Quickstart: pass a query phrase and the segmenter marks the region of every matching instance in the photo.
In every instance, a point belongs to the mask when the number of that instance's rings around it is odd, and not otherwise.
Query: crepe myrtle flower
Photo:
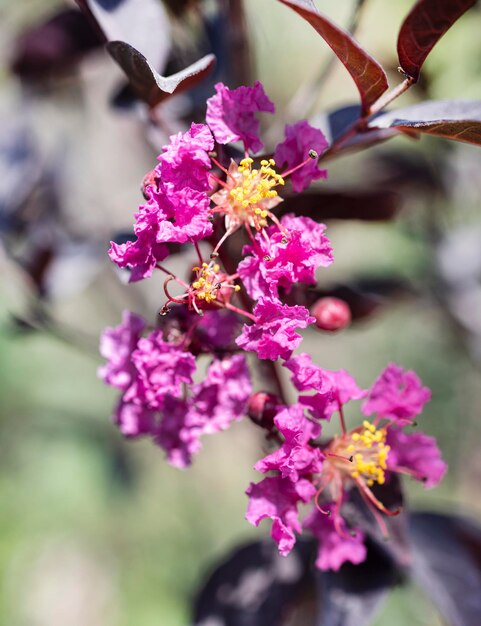
[[[122,392],[113,418],[123,435],[130,438],[147,436],[165,450],[169,463],[181,468],[190,464],[193,456],[201,449],[201,436],[224,430],[245,415],[252,390],[248,368],[244,355],[238,354],[218,358],[213,348],[214,357],[207,369],[202,382],[196,383],[193,378],[197,370],[197,360],[189,350],[195,331],[191,326],[188,332],[178,335],[176,342],[167,341],[162,330],[154,330],[142,337],[142,332],[147,331],[146,322],[140,317],[125,311],[121,324],[114,328],[107,328],[101,338],[101,352],[108,362],[99,369],[99,376],[109,385]],[[213,345],[222,337],[230,341],[222,330],[217,334],[210,332],[209,345]],[[211,315],[210,326],[216,326],[218,312],[214,311],[199,319],[204,324]]]
[[[373,488],[389,481],[391,473],[405,474],[424,483],[427,488],[436,486],[447,469],[434,439],[418,432],[404,432],[410,423],[393,417],[396,408],[410,406],[413,413],[419,414],[428,398],[428,392],[414,372],[405,370],[391,363],[369,390],[361,390],[346,372],[332,372],[321,368],[312,363],[310,356],[304,353],[288,360],[285,365],[292,373],[293,382],[299,391],[314,391],[312,396],[300,396],[297,403],[289,408],[282,408],[274,418],[280,448],[257,462],[255,468],[262,473],[274,473],[279,481],[273,483],[271,476],[248,488],[247,495],[255,497],[255,505],[249,504],[247,520],[255,523],[264,517],[270,517],[278,528],[280,521],[291,530],[289,544],[284,541],[287,532],[284,528],[282,535],[272,530],[273,537],[278,541],[281,554],[286,554],[286,545],[293,547],[292,536],[299,532],[297,506],[300,501],[294,490],[288,490],[286,480],[296,484],[300,481],[307,481],[314,487],[313,496],[309,502],[313,509],[303,524],[321,541],[317,564],[322,569],[338,569],[347,559],[356,564],[364,560],[366,554],[361,529],[349,528],[348,522],[343,516],[343,504],[349,500],[352,488],[358,490],[386,537],[388,532],[384,516],[396,516],[401,509],[389,510],[375,495]],[[373,396],[381,409],[371,422],[364,418],[361,425],[347,430],[342,407],[349,401],[364,398],[362,412],[371,411]],[[341,432],[326,442],[320,439],[322,420],[330,419],[334,413],[338,413]],[[281,514],[287,504],[278,498],[279,485],[283,485],[282,494],[290,494],[289,517]],[[275,486],[274,492],[269,499],[270,484]],[[266,507],[263,515],[260,494]],[[281,502],[280,510],[274,507],[276,502]],[[254,519],[252,513],[253,506],[256,512]],[[294,520],[289,528],[289,519]]]

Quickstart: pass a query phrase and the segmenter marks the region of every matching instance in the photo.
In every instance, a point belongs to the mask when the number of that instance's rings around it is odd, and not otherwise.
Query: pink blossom
[[[160,331],[155,331],[148,336],[138,341],[137,348],[132,354],[132,361],[137,371],[137,377],[136,384],[125,394],[125,400],[130,401],[135,399],[144,403],[151,409],[162,409],[166,395],[181,397],[183,390],[182,384],[192,384],[192,376],[196,368],[195,357],[190,353],[185,351],[173,344],[165,342]]]
[[[388,429],[387,442],[391,449],[390,449],[387,461],[388,469],[392,471],[408,470],[415,479],[423,481],[427,488],[432,488],[440,482],[447,470],[447,464],[442,460],[440,451],[434,438],[418,432],[408,434],[397,428]]]
[[[299,165],[308,159],[310,150],[315,150],[319,156],[328,148],[328,143],[322,132],[318,129],[313,127],[305,120],[291,125],[287,125],[285,129],[285,141],[277,145],[274,156],[277,165],[284,165],[289,170]],[[315,158],[309,160],[305,165],[291,174],[292,187],[295,192],[300,192],[310,185],[312,181],[322,178],[327,178],[327,170],[319,169],[316,157]]]
[[[211,162],[208,152],[214,149],[214,140],[207,125],[193,123],[186,133],[178,133],[170,137],[170,143],[163,147],[163,153],[158,156],[159,164],[155,170],[162,183],[171,183],[174,189],[189,188],[200,191],[209,189],[209,171],[211,167]]]
[[[118,426],[120,431],[125,437],[134,438],[149,434],[155,429],[155,413],[147,408],[143,405],[132,402],[125,402],[121,398],[114,415],[114,421]]]
[[[370,389],[366,400],[362,406],[362,412],[366,415],[376,414],[383,418],[389,419],[401,425],[411,423],[415,417],[421,413],[425,403],[431,399],[431,391],[422,385],[421,381],[413,370],[407,371],[392,362],[381,374]]]
[[[239,333],[240,327],[239,317],[235,314],[226,310],[221,310],[217,311],[206,311],[200,319],[196,316],[197,325],[196,328],[196,334],[203,348],[214,352],[235,346],[234,341]]]
[[[292,549],[295,543],[295,532],[301,532],[301,527],[297,513],[297,506],[299,502],[307,503],[314,497],[316,489],[308,480],[302,479],[295,483],[287,479],[279,477],[268,477],[256,484],[251,483],[246,492],[249,498],[249,502],[246,517],[247,521],[256,526],[265,518],[272,519],[271,535],[278,545],[280,554],[285,557]]]
[[[279,472],[283,478],[288,478],[294,482],[298,481],[301,476],[322,471],[323,454],[320,450],[309,445],[309,441],[318,437],[321,430],[320,426],[305,417],[303,408],[299,405],[293,405],[280,411],[274,420],[276,427],[286,440],[279,449],[256,463],[255,469],[262,473],[274,470]]]
[[[155,435],[155,442],[166,451],[168,460],[171,464],[182,468],[190,465],[193,455],[199,452],[202,446],[200,439],[202,435],[215,433],[228,428],[232,422],[241,419],[247,410],[247,404],[252,388],[245,358],[240,354],[221,360],[214,360],[208,369],[203,382],[193,386],[190,397],[178,399],[168,395],[164,398],[160,423]]]
[[[157,263],[163,261],[169,254],[167,245],[157,243],[157,236],[160,218],[158,204],[151,199],[145,204],[140,206],[138,212],[135,216],[137,221],[133,229],[138,238],[134,241],[129,241],[123,244],[112,242],[109,252],[109,258],[120,267],[133,269],[130,276],[130,283],[150,277]]]
[[[98,376],[107,384],[123,391],[127,389],[131,383],[135,372],[131,362],[131,354],[136,347],[141,333],[145,326],[145,320],[140,316],[134,314],[128,311],[124,311],[122,315],[122,322],[118,326],[106,328],[102,334],[100,340],[100,352],[103,357],[107,359],[107,363],[98,369]]]
[[[278,288],[282,287],[288,292],[294,284],[300,282],[310,284],[316,284],[315,271],[321,266],[326,267],[333,262],[332,250],[329,240],[324,234],[325,226],[305,217],[296,217],[292,215],[285,215],[281,221],[283,232],[276,226],[271,227],[265,231],[256,235],[257,246],[245,246],[243,253],[252,255],[245,258],[238,266],[238,272],[250,296],[255,299],[264,296],[278,297]]]
[[[241,355],[236,355],[222,360],[214,360],[208,369],[203,382],[194,386],[192,394],[190,422],[200,434],[212,434],[228,428],[232,422],[241,419],[246,413],[247,405],[252,389],[249,373],[245,357]]]
[[[320,391],[326,385],[326,378],[322,369],[318,366],[312,363],[312,357],[307,353],[302,353],[290,359],[283,365],[292,372],[292,382],[299,391],[314,390]]]
[[[158,445],[166,452],[168,462],[175,467],[182,469],[188,467],[192,461],[192,456],[200,451],[201,447],[199,433],[192,430],[188,425],[190,414],[190,410],[189,403],[182,399],[170,396],[166,396],[163,403],[163,409],[159,426],[154,433],[154,441]]]
[[[156,237],[158,243],[171,242],[183,243],[201,240],[212,233],[212,225],[209,219],[209,214],[210,199],[206,193],[187,187],[177,189],[170,183],[159,186],[159,190],[154,195],[159,207],[159,218]]]
[[[259,122],[255,115],[258,112],[268,112],[273,113],[275,109],[274,105],[267,97],[261,84],[258,80],[253,87],[243,86],[231,90],[222,83],[217,83],[215,86],[217,93],[207,100],[207,107],[206,120],[217,142],[224,144],[240,140],[244,142],[245,149],[254,153],[262,149],[263,145],[259,138]]]
[[[275,360],[280,357],[284,359],[289,358],[292,352],[302,341],[301,335],[296,332],[296,328],[305,328],[315,320],[309,314],[308,310],[302,306],[295,306],[291,307],[271,298],[260,298],[254,310],[257,321],[248,326],[244,325],[243,331],[236,341],[237,345],[246,350],[256,352],[259,358]]]
[[[332,371],[321,368],[313,364],[309,355],[304,353],[290,359],[285,366],[293,372],[292,380],[298,390],[303,391],[311,389],[317,392],[312,396],[299,396],[299,402],[308,407],[314,417],[318,419],[330,419],[335,411],[339,411],[343,405],[352,400],[357,400],[365,396],[367,392],[358,387],[353,377],[346,370]]]
[[[323,514],[314,508],[308,517],[304,520],[303,527],[311,530],[318,541],[318,549],[316,565],[320,570],[338,570],[344,563],[348,561],[354,564],[359,564],[365,560],[367,552],[364,542],[364,535],[361,530],[356,528],[352,535],[347,528],[345,522],[336,511],[335,504],[323,504],[323,509],[330,512],[330,515]],[[337,524],[342,535],[336,531],[334,515],[338,515]]]

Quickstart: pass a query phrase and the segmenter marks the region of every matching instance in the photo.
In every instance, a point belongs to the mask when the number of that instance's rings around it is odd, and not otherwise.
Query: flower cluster
[[[434,439],[418,432],[405,432],[431,396],[414,372],[406,371],[394,364],[389,365],[369,390],[360,389],[353,378],[345,371],[327,371],[313,364],[309,355],[303,353],[290,359],[284,364],[292,373],[292,382],[299,392],[313,392],[308,395],[301,394],[294,405],[281,408],[272,421],[280,437],[280,447],[255,465],[260,473],[275,472],[257,484],[251,484],[247,492],[250,499],[246,518],[256,526],[265,517],[273,520],[271,533],[283,555],[288,554],[295,542],[295,533],[306,527],[319,539],[318,567],[322,569],[337,569],[346,561],[361,563],[366,555],[361,528],[350,528],[342,513],[343,506],[350,498],[353,489],[357,489],[379,524],[384,534],[389,534],[383,517],[399,514],[398,510],[388,510],[373,492],[374,487],[389,481],[393,473],[406,474],[430,487],[436,486],[447,470]],[[365,398],[360,409],[364,416],[375,415],[372,421],[364,419],[361,425],[349,431],[346,427],[343,408],[348,402]],[[337,412],[342,432],[327,442],[319,440],[322,421],[331,419]],[[312,504],[312,510],[301,527],[296,510],[300,502]]]
[[[446,469],[433,438],[408,430],[430,396],[414,372],[406,372],[392,363],[368,391],[361,389],[346,371],[331,372],[316,366],[307,353],[293,355],[303,340],[299,331],[319,321],[295,298],[300,288],[316,285],[316,271],[333,263],[332,249],[323,224],[295,214],[275,215],[282,198],[278,193],[288,185],[297,193],[328,174],[318,166],[318,157],[328,146],[322,132],[303,121],[287,127],[285,138],[270,155],[255,157],[262,147],[258,114],[275,112],[260,83],[231,90],[222,84],[216,85],[216,94],[207,101],[206,124],[193,124],[187,132],[172,136],[158,159],[158,166],[144,178],[145,201],[136,215],[135,240],[122,244],[112,243],[109,257],[120,267],[129,269],[131,282],[147,278],[155,271],[164,275],[164,296],[156,328],[149,328],[141,317],[126,312],[119,327],[106,329],[101,340],[101,352],[108,362],[98,371],[102,379],[122,393],[113,419],[126,437],[148,436],[165,451],[169,462],[183,469],[200,449],[202,436],[224,430],[247,413],[268,432],[268,440],[278,446],[254,466],[267,477],[248,488],[247,520],[256,525],[264,518],[272,519],[272,535],[283,555],[288,554],[304,527],[319,539],[318,568],[336,569],[347,560],[357,564],[366,557],[363,530],[351,527],[343,506],[356,488],[386,533],[383,515],[393,515],[374,494],[375,487],[389,481],[393,473],[407,474],[431,487],[438,483]],[[253,394],[246,352],[288,369],[299,395],[293,405],[262,392]],[[191,245],[198,263],[188,267],[185,276],[176,275],[164,265],[174,245]],[[346,429],[343,408],[346,403],[362,399],[363,423],[352,430]],[[340,420],[340,434],[328,441],[321,440],[322,423],[337,414]],[[240,258],[232,256],[228,241],[238,230],[245,240]],[[269,412],[252,408],[270,397]],[[312,507],[302,522],[298,509],[300,504]],[[239,142],[245,148],[238,160],[226,156],[239,153]]]

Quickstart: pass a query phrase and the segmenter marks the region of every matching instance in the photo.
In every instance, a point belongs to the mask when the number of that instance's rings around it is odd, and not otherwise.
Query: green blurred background
[[[252,529],[243,519],[246,503],[244,489],[255,476],[251,466],[262,454],[262,438],[248,422],[236,424],[228,431],[205,440],[204,449],[187,472],[168,467],[161,452],[148,442],[125,442],[109,420],[117,393],[104,387],[95,374],[101,362],[93,342],[105,325],[118,323],[122,308],[136,308],[153,318],[159,298],[158,286],[122,287],[106,257],[84,290],[56,299],[52,306],[58,319],[72,329],[79,347],[43,332],[18,332],[10,318],[28,302],[29,294],[9,262],[2,257],[0,332],[0,447],[0,622],[12,626],[179,626],[188,624],[190,601],[204,574],[230,547],[268,531]],[[311,331],[307,339],[322,367],[347,369],[366,387],[390,360],[415,369],[434,394],[422,418],[422,429],[437,438],[451,469],[440,487],[431,492],[406,481],[410,507],[480,514],[480,373],[431,289],[433,251],[427,235],[433,218],[443,232],[479,221],[479,190],[469,177],[450,201],[422,201],[407,191],[402,214],[391,223],[333,222],[327,226],[335,251],[335,264],[319,276],[325,284],[357,278],[394,276],[412,281],[423,296],[387,302],[374,316],[333,337]],[[28,113],[40,122],[41,136],[62,136],[73,155],[71,197],[66,200],[74,218],[108,235],[114,227],[129,228],[139,199],[138,181],[155,163],[155,154],[143,143],[133,123],[107,109],[105,82],[119,73],[108,58],[89,60],[75,86],[67,81],[52,94],[37,98]],[[301,82],[312,79],[330,56],[327,47],[302,21],[272,0],[248,0],[247,5],[260,79],[281,111]],[[431,98],[481,98],[481,14],[471,11],[447,34],[425,64]],[[398,26],[413,3],[407,0],[369,1],[357,36],[375,56],[395,69],[395,43]],[[430,626],[439,623],[427,601],[413,588],[395,590],[375,624]],[[1,1],[0,38],[7,51],[17,32],[62,4],[52,1],[12,3]],[[331,164],[329,186],[357,185],[367,177],[369,151]],[[319,110],[351,101],[356,95],[344,68],[335,69],[319,100]],[[397,138],[387,145],[403,154],[420,153],[428,160],[447,148],[444,141],[424,138],[420,143]],[[475,173],[481,162],[479,150],[467,145],[450,146],[448,159],[456,172],[467,162]],[[0,83],[2,112],[8,111],[19,96],[19,87],[4,69]],[[347,21],[352,2],[317,1],[318,7],[341,24]],[[111,196],[105,190],[119,171],[123,174]],[[415,102],[418,96],[415,87],[400,104]],[[76,330],[90,337],[83,345]],[[373,151],[382,159],[385,145]],[[82,103],[75,97],[81,89]]]

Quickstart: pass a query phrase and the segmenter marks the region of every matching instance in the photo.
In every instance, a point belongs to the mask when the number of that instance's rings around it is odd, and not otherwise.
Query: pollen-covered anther
[[[339,456],[346,455],[353,459],[350,465],[343,464],[342,469],[343,473],[355,479],[363,479],[370,488],[374,483],[383,484],[385,480],[385,472],[387,468],[387,459],[390,448],[385,442],[386,438],[386,428],[378,429],[365,419],[362,426],[334,440],[333,452]]]

